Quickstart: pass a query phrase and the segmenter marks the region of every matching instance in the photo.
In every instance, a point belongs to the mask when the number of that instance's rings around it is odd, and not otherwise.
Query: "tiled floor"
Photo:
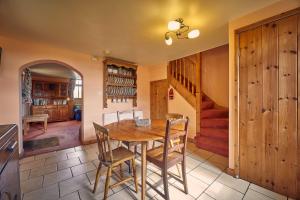
[[[102,199],[103,195],[105,175],[102,175],[96,194],[91,192],[95,179],[96,168],[98,164],[97,156],[96,152],[98,152],[96,145],[92,145],[82,146],[45,154],[25,158],[20,161],[21,179],[21,187],[23,195],[23,200],[85,200]],[[188,196],[179,190],[183,188],[181,184],[173,179],[170,179],[170,198],[176,200],[190,199],[207,200],[219,199],[222,200],[233,200],[237,199],[254,200],[288,199],[286,197],[265,189],[240,179],[236,179],[222,172],[227,168],[228,159],[224,157],[202,150],[197,149],[193,144],[189,144],[188,148],[187,165],[187,175],[189,192]],[[109,191],[109,199],[115,200],[120,199],[139,199],[141,194],[136,194],[132,191],[133,187],[132,183],[117,187]],[[158,181],[161,177],[156,173],[160,171],[148,162],[148,181],[154,183]],[[152,190],[148,190],[147,195],[148,199],[162,199],[159,195]],[[173,167],[172,171],[176,173],[177,169]],[[128,172],[126,165],[123,171]],[[138,174],[140,174],[140,166],[138,167]],[[140,165],[138,157],[137,164]],[[103,168],[103,174],[106,169]]]

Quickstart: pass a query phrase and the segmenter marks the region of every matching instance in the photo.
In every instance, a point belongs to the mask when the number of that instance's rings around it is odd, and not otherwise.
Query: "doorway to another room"
[[[81,144],[81,130],[82,124],[81,120],[83,107],[83,81],[80,74],[68,66],[66,66],[62,63],[54,62],[46,63],[32,64],[21,71],[22,99],[23,135],[23,143],[24,155],[28,156],[64,149],[73,147]]]

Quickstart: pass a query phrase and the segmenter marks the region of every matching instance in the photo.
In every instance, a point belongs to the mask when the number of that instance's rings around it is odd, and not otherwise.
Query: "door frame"
[[[168,94],[170,85],[169,84],[168,79],[159,79],[161,80],[150,81],[150,119],[151,117],[151,108],[152,110],[151,101],[151,86],[154,82],[155,83],[166,81],[168,87],[167,88],[167,92],[166,90],[167,93],[167,114],[169,109],[168,108],[169,107],[168,104],[169,99]]]
[[[19,73],[18,77],[19,91],[19,136],[18,140],[19,144],[19,155],[22,157],[24,154],[23,141],[24,143],[23,134],[23,129],[24,127],[23,122],[23,118],[22,114],[23,110],[22,95],[22,74],[25,69],[38,64],[53,64],[51,63],[57,64],[76,72],[76,73],[80,75],[82,82],[82,104],[81,121],[81,125],[79,133],[79,140],[81,144],[84,144],[84,112],[85,114],[84,107],[84,79],[85,81],[83,74],[78,70],[74,67],[62,61],[56,60],[46,59],[44,60],[37,60],[24,64],[20,66],[18,71]]]

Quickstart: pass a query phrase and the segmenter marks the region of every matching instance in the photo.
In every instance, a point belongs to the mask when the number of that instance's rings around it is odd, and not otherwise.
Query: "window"
[[[75,98],[82,98],[82,81],[81,79],[77,79],[75,82],[75,86],[73,96]]]

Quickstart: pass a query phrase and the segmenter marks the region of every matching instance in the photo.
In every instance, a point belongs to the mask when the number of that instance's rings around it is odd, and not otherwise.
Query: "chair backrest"
[[[143,119],[143,111],[141,110],[134,110],[134,118]]]
[[[168,120],[169,119],[173,119],[171,120],[176,119],[182,119],[185,117],[181,114],[177,113],[170,113],[166,114],[166,119]]]
[[[125,111],[119,112],[118,110],[117,114],[118,112],[118,121],[127,120],[133,120],[134,118],[133,111]]]
[[[96,123],[93,123],[94,126],[97,139],[98,146],[99,152],[99,160],[105,165],[110,165],[113,160],[113,156],[111,147],[110,142],[108,131],[105,127],[103,127]]]
[[[103,125],[107,125],[115,122],[118,122],[118,116],[117,112],[112,112],[114,113],[104,113],[103,116]]]
[[[187,116],[186,118],[170,120],[172,119],[167,120],[166,130],[166,134],[165,136],[163,158],[166,165],[167,163],[167,158],[170,153],[175,152],[179,153],[185,156],[186,152],[187,139],[188,129],[189,118]],[[173,143],[174,139],[175,140],[177,141]],[[173,144],[172,146],[169,144]]]

